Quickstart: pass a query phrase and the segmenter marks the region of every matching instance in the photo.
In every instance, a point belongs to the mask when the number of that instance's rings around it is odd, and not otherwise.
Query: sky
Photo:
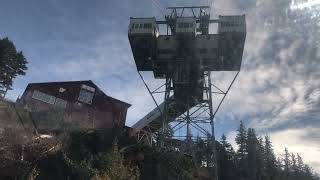
[[[132,125],[155,107],[153,102],[137,73],[127,35],[130,17],[154,17],[161,20],[167,6],[212,5],[211,14],[212,18],[222,15],[233,15],[246,14],[247,20],[247,36],[244,52],[241,72],[215,118],[217,137],[225,133],[229,140],[233,144],[239,122],[243,121],[247,127],[255,128],[258,134],[271,136],[276,154],[283,154],[285,146],[292,152],[301,154],[305,161],[311,165],[316,171],[320,172],[320,160],[313,157],[320,157],[320,63],[319,28],[320,24],[319,9],[320,0],[310,0],[303,3],[296,3],[286,0],[217,0],[213,2],[206,0],[134,0],[93,0],[89,1],[81,0],[30,0],[26,1],[10,0],[2,0],[0,8],[0,38],[9,37],[15,44],[18,50],[22,50],[29,63],[27,74],[14,80],[13,90],[8,92],[7,98],[14,100],[22,94],[28,83],[37,82],[81,80],[91,80],[95,83],[108,95],[132,104],[128,112],[127,125]],[[232,79],[233,72],[213,72],[213,82],[224,90]],[[154,80],[151,73],[143,73],[148,84],[154,87],[162,81]],[[215,97],[217,102],[220,97]]]

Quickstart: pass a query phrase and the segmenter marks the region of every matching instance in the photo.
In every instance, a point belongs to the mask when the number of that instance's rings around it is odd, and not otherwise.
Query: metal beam
[[[140,77],[143,82],[149,93],[152,97],[152,98],[158,109],[161,114],[162,114],[162,112],[160,108],[153,95],[152,94],[151,90],[150,89],[144,80],[140,72],[138,71],[137,71]]]
[[[165,20],[159,20],[155,22],[157,23],[155,24],[159,24],[168,25],[168,22]],[[209,23],[219,23],[219,19],[211,19],[210,18]],[[200,23],[200,19],[198,18],[196,18],[196,23]]]
[[[176,7],[168,7],[165,9],[180,9],[189,8],[190,10],[190,8],[194,9],[198,9],[202,8],[203,9],[210,8],[210,6],[178,6]]]
[[[225,98],[232,86],[237,77],[240,72],[241,71],[238,71],[231,83],[228,88],[224,95],[217,108],[213,115],[213,119],[214,118],[220,107]]]

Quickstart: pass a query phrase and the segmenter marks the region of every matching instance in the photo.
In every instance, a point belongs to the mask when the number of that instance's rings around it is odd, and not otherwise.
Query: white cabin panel
[[[158,31],[158,27],[156,23],[156,19],[154,17],[152,18],[132,18],[130,19],[129,30],[129,35],[132,34],[151,34],[155,35]]]

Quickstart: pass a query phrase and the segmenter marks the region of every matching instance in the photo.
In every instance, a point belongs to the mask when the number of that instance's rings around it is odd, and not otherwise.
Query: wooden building
[[[122,129],[125,125],[126,116],[128,108],[132,105],[108,96],[90,80],[86,81],[78,81],[56,82],[34,83],[29,83],[21,98],[18,99],[17,103],[30,111],[33,119],[39,131],[64,130],[87,129],[101,129],[117,127]]]

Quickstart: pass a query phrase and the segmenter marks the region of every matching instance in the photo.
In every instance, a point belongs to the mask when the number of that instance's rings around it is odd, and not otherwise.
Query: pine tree
[[[304,169],[304,164],[301,156],[297,153],[297,163],[298,175],[298,179],[301,179],[303,177]]]
[[[196,139],[195,146],[196,144],[195,148],[196,146],[195,153],[195,158],[199,166],[200,165],[201,167],[202,163],[202,162],[206,161],[206,146],[204,140],[199,137]]]
[[[247,140],[248,158],[248,179],[250,180],[254,180],[256,179],[257,167],[256,161],[257,159],[257,138],[255,132],[255,130],[251,128],[248,129]]]
[[[243,179],[247,179],[248,175],[247,176],[248,163],[248,159],[247,140],[247,131],[242,121],[241,121],[238,129],[238,133],[235,140],[239,148],[238,147],[237,156],[237,163],[239,174],[239,176],[240,180]]]
[[[269,180],[274,180],[276,177],[277,173],[276,162],[276,158],[273,149],[272,144],[270,140],[269,136],[265,136],[265,145],[264,150],[265,148],[264,154],[265,168],[265,172],[267,175],[266,179]]]
[[[291,155],[291,163],[292,161],[291,168],[292,174],[293,178],[291,179],[296,180],[300,179],[298,177],[298,170],[297,161],[295,156],[292,152]]]
[[[281,158],[279,157],[278,156],[276,163],[277,173],[278,171],[276,178],[277,180],[281,180],[284,179],[283,170],[283,162]]]
[[[284,160],[284,176],[285,180],[289,180],[290,174],[290,165],[291,167],[290,155],[287,148],[285,148],[285,152],[283,162]]]
[[[303,178],[307,180],[307,179],[311,179],[309,180],[313,179],[313,175],[312,170],[309,165],[304,165],[304,169],[303,167],[304,171],[304,177]]]
[[[246,129],[243,123],[241,121],[235,140],[239,148],[236,153],[224,134],[221,137],[220,142],[216,141],[217,156],[218,166],[219,180],[319,180],[319,178],[312,170],[312,168],[304,164],[300,154],[291,154],[286,147],[285,152],[283,156],[277,158],[274,152],[271,140],[269,136],[261,137],[258,138],[254,129],[252,128]],[[211,139],[206,142],[199,137],[195,142],[195,150],[193,162],[197,162],[197,166],[201,166],[203,162],[207,161],[208,169],[212,168],[214,165],[211,159],[212,153],[212,143]],[[179,163],[173,162],[169,164],[179,167],[185,163]],[[185,174],[191,175],[192,173],[183,170]],[[166,165],[166,169],[173,169]],[[181,176],[182,178],[186,178],[185,176]],[[179,170],[177,174],[181,173]]]
[[[221,142],[222,146],[225,150],[226,151],[228,156],[228,160],[233,160],[234,153],[234,149],[233,148],[229,142],[227,142],[226,136],[223,134],[221,138]]]
[[[229,180],[236,179],[235,174],[235,164],[234,159],[235,153],[230,143],[227,142],[226,138],[227,137],[223,134],[221,138],[221,147],[219,151],[218,157],[219,169],[219,179],[222,180]]]
[[[265,179],[264,177],[265,175],[265,171],[264,173],[265,168],[264,153],[265,149],[264,151],[264,142],[262,137],[261,136],[258,138],[256,151],[257,157],[256,161],[257,167],[257,180],[261,180]]]
[[[3,38],[5,39],[0,39],[0,89],[11,89],[13,81],[14,78],[18,75],[25,75],[25,71],[27,70],[27,61],[22,52],[18,52],[16,49],[14,44],[7,38]]]

